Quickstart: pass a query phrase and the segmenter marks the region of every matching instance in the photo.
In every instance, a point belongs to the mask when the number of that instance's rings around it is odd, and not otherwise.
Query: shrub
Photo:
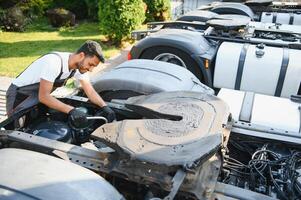
[[[3,28],[4,30],[4,22],[3,24],[4,18],[6,13],[5,10],[0,7],[0,31],[1,33]]]
[[[24,1],[20,1],[17,5],[23,12],[26,16],[30,18],[39,17],[43,15],[46,9],[50,6],[51,2],[51,0],[22,0]]]
[[[4,11],[2,9],[0,16],[1,25],[3,26],[5,30],[10,31],[24,31],[25,25],[26,25],[28,21],[26,17],[24,15],[22,11],[18,6],[14,6]]]
[[[144,4],[142,0],[113,0],[109,1],[105,0],[99,0],[99,20],[100,28],[103,33],[108,35],[112,40],[119,43],[122,39],[130,34],[132,30],[136,29],[137,27],[141,25],[145,18]]]
[[[87,6],[87,12],[88,18],[93,20],[96,21],[98,20],[98,0],[85,0],[85,2]]]
[[[21,1],[19,0],[0,0],[0,8],[5,9],[11,8],[12,7],[18,3],[19,2]]]
[[[170,19],[171,14],[171,9],[170,0],[144,0],[147,6],[146,15],[146,20],[147,22],[156,21],[165,21],[169,19]]]
[[[11,1],[4,0],[0,0],[0,7],[4,9],[6,9],[14,7],[19,7],[26,16],[32,18],[36,16],[42,16],[47,8],[49,7],[52,0],[9,0]]]
[[[85,0],[53,0],[51,7],[52,8],[63,8],[67,10],[69,10],[75,14],[77,19],[86,19],[88,16],[88,8],[86,3]],[[97,14],[96,12],[95,15]]]
[[[75,24],[75,15],[71,12],[65,9],[61,8],[57,8],[55,9],[50,9],[47,11],[47,15],[50,22],[53,27],[71,26],[74,26]]]
[[[0,0],[0,24],[5,30],[10,31],[24,31],[25,27],[33,18],[42,16],[52,0],[14,0],[10,1]]]

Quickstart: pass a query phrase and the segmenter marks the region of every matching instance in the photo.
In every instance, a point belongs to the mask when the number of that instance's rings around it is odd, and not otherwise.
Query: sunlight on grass
[[[23,58],[18,57],[0,58],[0,75],[3,76],[15,77],[17,75],[21,72],[22,72],[25,67],[32,63],[32,61],[38,58],[40,56],[32,56],[28,57],[21,57]],[[2,52],[0,53],[1,55],[2,53]]]
[[[0,76],[7,76],[14,77],[22,71],[33,61],[41,55],[54,51],[63,51],[72,52],[76,51],[82,43],[89,39],[94,40],[101,43],[103,48],[105,57],[108,58],[115,55],[119,52],[119,49],[113,46],[109,46],[105,44],[106,38],[100,34],[97,23],[87,22],[83,22],[75,27],[53,28],[47,23],[46,19],[43,19],[28,26],[27,30],[23,33],[11,32],[0,32]]]

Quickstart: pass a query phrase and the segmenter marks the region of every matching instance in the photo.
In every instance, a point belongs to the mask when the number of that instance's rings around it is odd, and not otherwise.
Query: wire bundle
[[[293,151],[289,151],[289,154],[284,155],[280,154],[268,149],[268,144],[264,144],[264,145],[253,153],[249,162],[245,164],[235,159],[225,155],[224,162],[224,177],[223,182],[230,183],[234,180],[238,183],[244,183],[243,187],[259,192],[269,195],[271,195],[272,191],[276,193],[278,198],[283,199],[301,199],[301,188],[300,181],[296,181],[300,175],[298,171],[299,169],[301,173],[301,152]]]

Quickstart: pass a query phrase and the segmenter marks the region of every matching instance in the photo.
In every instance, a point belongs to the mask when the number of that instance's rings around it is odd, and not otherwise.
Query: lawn
[[[33,61],[42,55],[52,51],[63,51],[74,52],[85,41],[89,39],[100,42],[103,48],[105,57],[108,58],[115,55],[120,51],[117,47],[106,45],[106,38],[100,33],[97,23],[89,22],[81,22],[76,27],[60,28],[53,28],[47,23],[46,19],[41,19],[29,25],[25,32],[20,33],[16,32],[0,32],[0,76],[5,76],[14,77],[16,76]]]

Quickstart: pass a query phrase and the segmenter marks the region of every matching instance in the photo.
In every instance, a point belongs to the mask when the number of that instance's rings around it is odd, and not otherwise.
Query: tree
[[[99,0],[99,22],[101,31],[105,34],[109,36],[109,38],[118,43],[119,43],[126,37],[134,30],[138,28],[143,22],[145,19],[145,5],[142,0],[109,0],[111,1],[103,0]]]
[[[171,13],[171,9],[170,0],[144,0],[147,6],[146,15],[146,20],[147,22],[156,21],[165,21],[169,19],[170,19]]]

